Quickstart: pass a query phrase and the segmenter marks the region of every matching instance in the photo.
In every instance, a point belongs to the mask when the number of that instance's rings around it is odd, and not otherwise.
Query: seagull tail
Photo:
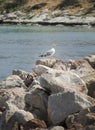
[[[38,57],[46,57],[46,54],[42,54]]]

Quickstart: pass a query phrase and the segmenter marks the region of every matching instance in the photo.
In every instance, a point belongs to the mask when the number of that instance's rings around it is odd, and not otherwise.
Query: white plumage
[[[45,53],[40,55],[40,57],[44,57],[51,56],[55,54],[55,49],[53,48],[49,50]]]

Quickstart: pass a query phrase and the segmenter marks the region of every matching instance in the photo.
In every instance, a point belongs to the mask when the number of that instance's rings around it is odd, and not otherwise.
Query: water
[[[15,69],[21,69],[26,71],[31,72],[33,67],[35,66],[35,61],[40,58],[38,56],[43,52],[44,52],[49,49],[55,44],[56,46],[55,45],[56,52],[54,56],[56,58],[65,60],[72,59],[79,59],[92,54],[95,54],[95,28],[90,28],[90,29],[84,26],[84,27],[77,26],[75,27],[54,26],[6,26],[8,25],[4,26],[5,25],[1,26],[0,27],[0,80],[1,80],[8,76],[12,74],[12,70]]]

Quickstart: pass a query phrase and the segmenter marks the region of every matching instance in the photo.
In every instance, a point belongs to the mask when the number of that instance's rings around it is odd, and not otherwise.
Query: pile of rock
[[[68,61],[64,61],[53,59],[41,59],[37,61],[32,73],[30,73],[20,70],[13,70],[13,74],[2,81],[0,81],[0,130],[94,130],[95,128],[95,72],[95,55],[93,55],[80,60],[73,61],[73,60]]]

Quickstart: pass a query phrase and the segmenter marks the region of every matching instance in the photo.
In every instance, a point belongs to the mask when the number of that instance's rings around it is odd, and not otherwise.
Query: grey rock
[[[38,77],[34,79],[32,83],[29,87],[28,90],[29,90],[35,85],[40,85],[39,77]]]
[[[0,89],[5,89],[17,87],[22,87],[26,88],[25,83],[24,85],[23,81],[19,76],[15,75],[12,75],[8,77],[4,80],[2,81],[0,81]]]
[[[56,75],[49,74],[45,74],[41,75],[40,80],[40,85],[50,93],[57,93],[63,91],[68,91],[66,90],[72,91],[81,92],[86,94],[87,93],[87,89],[85,84],[83,80],[76,74],[70,71],[64,71],[62,74],[58,73],[56,73]]]
[[[88,96],[84,94],[72,92],[67,91],[69,92],[66,92],[54,94],[50,96],[49,95],[48,104],[48,114],[49,120],[51,123],[51,124],[55,125],[59,124],[64,121],[67,116],[71,114],[76,114],[74,113],[78,112],[83,109],[94,105],[95,104],[95,100]]]
[[[74,72],[80,76],[82,79],[83,77],[86,82],[86,80],[89,76],[90,79],[91,73],[92,75],[95,71],[88,62],[89,61],[84,60],[82,61],[78,61],[81,62],[79,65],[77,65],[76,69],[72,71]],[[85,77],[87,76],[87,78]]]
[[[82,124],[83,126],[92,125],[94,124],[95,120],[95,106],[91,106],[93,107],[89,107],[80,111],[77,118],[78,118],[78,122]]]
[[[92,96],[90,97],[95,97],[95,93],[94,95],[95,91],[95,86],[94,88],[95,84],[95,69],[91,68],[93,67],[87,62],[89,61],[84,60],[86,61],[84,61],[78,66],[77,67],[75,70],[72,70],[73,72],[80,76],[81,79],[86,83],[88,90],[88,95]]]
[[[52,69],[48,67],[43,65],[36,65],[35,68],[32,69],[34,73],[35,73],[39,76],[42,74],[47,72],[51,70]]]
[[[34,119],[34,117],[32,113],[28,112],[27,112],[23,110],[18,109],[15,105],[9,102],[7,102],[7,108],[6,112],[3,113],[1,117],[0,128],[0,130],[12,130],[12,128],[13,128],[16,121],[20,124],[24,124],[28,121]]]
[[[66,123],[67,128],[73,128],[71,129],[75,128],[77,124],[81,124],[79,125],[82,126],[83,130],[94,130],[95,126],[94,124],[95,120],[95,106],[91,106],[93,107],[89,107],[80,111],[79,113],[73,115],[69,115],[66,119],[65,123]],[[75,127],[74,126],[75,124]]]
[[[65,71],[54,69],[53,69],[44,65],[36,65],[34,69],[33,67],[33,72],[37,74],[39,76],[40,76],[45,73],[48,73],[55,76],[56,75],[58,75],[64,72]]]
[[[0,89],[0,103],[1,107],[6,107],[7,105],[7,101],[9,101],[14,104],[20,109],[24,109],[25,107],[25,103],[24,99],[25,93],[26,95],[25,89],[21,88],[12,88],[8,89]]]
[[[47,109],[48,99],[48,95],[43,88],[39,85],[34,85],[29,92],[26,93],[25,100],[26,105],[25,110],[27,110],[31,112],[38,118],[42,120],[48,121],[47,120]]]

